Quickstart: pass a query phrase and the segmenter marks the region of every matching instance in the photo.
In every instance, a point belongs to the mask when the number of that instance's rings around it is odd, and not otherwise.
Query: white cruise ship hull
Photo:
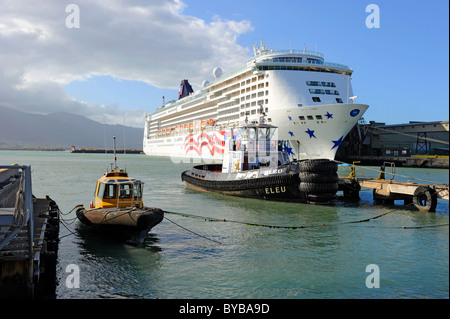
[[[282,109],[271,115],[273,124],[278,123],[280,140],[289,140],[291,149],[290,155],[298,159],[314,159],[323,158],[333,160],[340,145],[348,133],[357,123],[368,108],[368,105],[362,104],[331,104],[297,108]]]
[[[270,114],[272,124],[279,127],[278,140],[289,141],[283,144],[292,158],[301,159],[315,159],[319,158],[334,159],[337,151],[344,138],[355,125],[367,109],[369,105],[361,104],[331,104],[327,105],[279,109]],[[170,156],[174,162],[186,161],[199,162],[221,162],[223,158],[225,139],[230,137],[230,130],[220,130],[212,126],[204,130],[175,134],[154,139],[144,139],[144,154],[154,156]]]
[[[183,95],[181,88],[191,87],[185,79],[180,86],[180,99],[171,101],[159,108],[152,115],[147,115],[144,129],[143,150],[145,154],[152,156],[170,156],[175,161],[186,161],[201,162],[222,161],[224,144],[224,139],[234,137],[236,128],[244,121],[254,121],[264,115],[268,123],[278,127],[278,140],[283,140],[282,146],[290,155],[291,159],[334,159],[337,151],[345,137],[367,110],[368,105],[353,103],[355,99],[350,81],[353,70],[347,66],[325,61],[320,53],[308,51],[275,51],[262,46],[255,53],[255,57],[247,62],[244,67],[224,75],[216,69],[214,73],[215,79],[212,83],[205,82],[201,90]]]

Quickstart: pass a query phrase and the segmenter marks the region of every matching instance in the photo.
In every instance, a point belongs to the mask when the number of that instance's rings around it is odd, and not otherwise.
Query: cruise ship
[[[333,159],[344,138],[367,110],[368,105],[356,103],[351,84],[352,69],[345,65],[325,61],[323,55],[317,51],[298,50],[276,50],[270,49],[261,43],[260,47],[254,46],[254,57],[250,59],[240,68],[226,74],[218,67],[213,70],[214,81],[203,81],[201,90],[194,91],[187,79],[181,82],[178,99],[170,101],[157,109],[153,114],[145,114],[145,122],[143,144],[144,153],[151,156],[169,156],[174,160],[188,160],[211,162],[222,161],[226,138],[240,138],[237,129],[240,123],[254,121],[264,116],[267,122],[278,127],[278,139],[292,159]]]

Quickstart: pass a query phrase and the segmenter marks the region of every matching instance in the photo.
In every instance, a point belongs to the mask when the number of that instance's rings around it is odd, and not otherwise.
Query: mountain
[[[82,116],[64,112],[53,113],[45,115],[26,113],[9,108],[0,106],[0,149],[11,148],[20,149],[59,148],[70,149],[72,145],[78,148],[95,148],[104,149],[106,143],[106,148],[112,148],[112,137],[116,136],[117,149],[127,148],[128,149],[142,149],[143,129],[120,125],[112,125],[104,124],[94,121]]]

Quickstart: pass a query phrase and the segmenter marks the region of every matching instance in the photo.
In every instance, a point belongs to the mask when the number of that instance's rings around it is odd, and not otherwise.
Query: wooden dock
[[[445,200],[449,200],[449,184],[423,184],[411,182],[398,182],[393,180],[394,174],[391,180],[386,180],[384,172],[385,164],[381,168],[380,175],[376,178],[355,178],[355,166],[353,165],[352,173],[347,178],[339,177],[339,190],[343,191],[345,199],[358,199],[361,188],[373,189],[373,196],[374,200],[380,202],[388,204],[393,204],[395,200],[403,200],[405,204],[413,204],[419,211],[428,212],[435,212],[439,198]]]
[[[34,198],[31,193],[31,170],[29,166],[18,166],[17,171],[19,175],[15,174],[3,181],[0,190],[0,197],[8,198],[10,194],[16,195],[8,201],[4,201],[0,207],[0,298],[32,298],[37,297],[37,292],[48,295],[53,293],[56,286],[56,266],[59,236],[59,209],[55,202],[48,197],[44,198]],[[3,178],[6,173],[3,169]]]
[[[386,162],[390,162],[394,163],[398,167],[432,168],[447,169],[449,168],[449,156],[440,156],[436,155],[432,156],[426,155],[412,155],[407,157],[397,156],[366,156],[346,155],[348,156],[343,156],[339,159],[345,162],[359,161],[363,165],[375,166],[379,166]]]

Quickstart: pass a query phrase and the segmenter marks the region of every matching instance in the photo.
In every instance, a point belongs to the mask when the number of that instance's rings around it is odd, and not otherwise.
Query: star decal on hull
[[[294,148],[290,147],[290,143],[289,141],[285,141],[285,143],[283,140],[283,146],[282,146],[284,151],[286,151],[288,156],[292,154],[292,155],[296,155],[295,154],[292,150]]]
[[[294,135],[295,134],[291,131],[289,131],[290,136],[293,137]]]
[[[331,114],[328,112],[324,115],[327,116],[327,119],[333,118],[333,114]]]
[[[317,138],[314,134],[315,131],[314,130],[310,130],[309,127],[307,131],[304,132],[308,133],[310,138],[315,137],[313,138]]]
[[[343,140],[343,136],[341,136],[340,139],[333,141],[333,140],[331,141],[335,144],[334,145],[331,149],[332,150],[337,147],[341,144]]]

